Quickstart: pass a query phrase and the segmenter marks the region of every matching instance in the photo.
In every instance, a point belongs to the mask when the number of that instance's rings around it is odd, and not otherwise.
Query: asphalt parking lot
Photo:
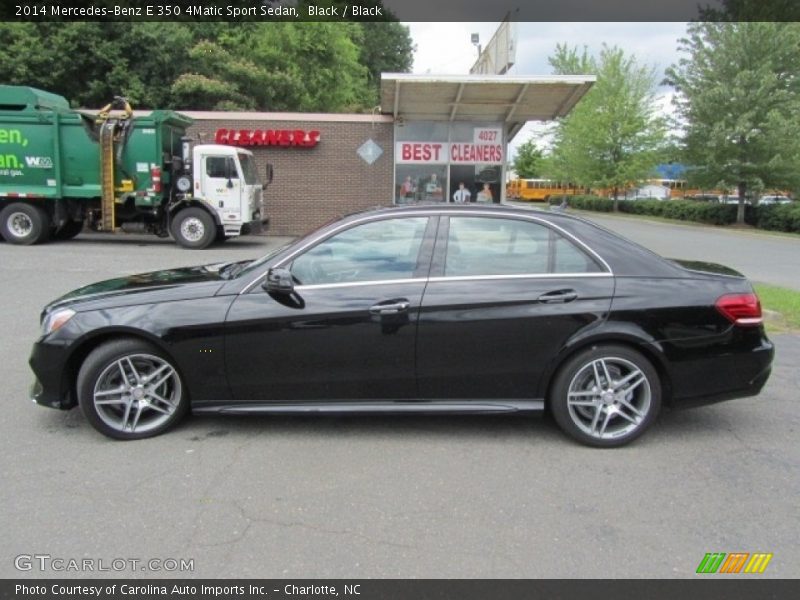
[[[73,572],[19,572],[14,565],[16,555],[44,554],[67,559],[194,559],[193,577],[378,577],[562,577],[566,578],[691,577],[706,552],[771,552],[774,556],[762,578],[799,576],[800,421],[796,397],[800,384],[800,335],[776,335],[777,365],[762,395],[689,411],[665,412],[647,435],[629,447],[605,451],[581,447],[563,436],[548,418],[498,417],[193,417],[165,436],[137,442],[113,442],[93,431],[78,410],[63,412],[37,407],[28,400],[30,346],[38,334],[38,316],[42,305],[71,289],[99,279],[167,267],[257,257],[282,240],[268,237],[244,238],[201,252],[185,251],[168,242],[130,235],[119,240],[83,235],[71,242],[21,248],[0,242],[0,378],[4,410],[0,414],[0,461],[3,534],[0,538],[0,577],[84,576]],[[171,576],[176,573],[122,571],[118,576]]]

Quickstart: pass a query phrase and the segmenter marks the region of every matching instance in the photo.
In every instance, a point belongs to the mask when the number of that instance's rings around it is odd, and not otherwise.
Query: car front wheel
[[[135,339],[123,339],[103,344],[90,353],[84,362],[78,375],[77,388],[79,403],[88,421],[100,432],[115,439],[139,439],[158,435],[174,425],[188,410],[188,398],[180,376],[171,360],[150,344]]]
[[[571,358],[559,371],[552,388],[550,404],[554,418],[562,430],[584,444],[600,447],[612,447],[624,445],[638,437],[650,426],[657,416],[661,406],[662,386],[657,372],[650,362],[638,352],[623,346],[595,346]]]

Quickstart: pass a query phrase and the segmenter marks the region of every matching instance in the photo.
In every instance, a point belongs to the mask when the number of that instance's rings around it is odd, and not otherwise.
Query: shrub
[[[613,200],[590,195],[560,195],[556,196],[549,197],[549,205],[558,205],[565,199],[570,207],[585,210],[590,210],[600,212],[611,212],[613,209]]]
[[[619,212],[633,214],[658,217],[716,225],[728,225],[736,222],[737,206],[733,204],[720,204],[712,202],[685,200],[619,200],[618,204]],[[800,202],[794,202],[790,204],[755,207],[748,204],[745,208],[745,222],[761,229],[800,233]],[[613,200],[596,196],[577,195],[575,196],[554,196],[549,199],[550,204],[560,204],[564,198],[572,208],[602,212],[613,212]]]
[[[794,202],[790,204],[761,206],[757,208],[755,222],[756,226],[762,229],[779,231],[800,233],[800,202]]]

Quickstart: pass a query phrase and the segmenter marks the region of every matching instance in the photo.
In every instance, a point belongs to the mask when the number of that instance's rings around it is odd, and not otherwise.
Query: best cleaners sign
[[[405,141],[396,143],[395,159],[397,164],[438,164],[457,163],[502,164],[504,160],[500,129],[476,128],[473,143],[453,142],[417,142]]]

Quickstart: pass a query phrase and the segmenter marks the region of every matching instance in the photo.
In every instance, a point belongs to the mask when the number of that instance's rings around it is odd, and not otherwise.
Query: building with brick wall
[[[263,174],[269,163],[274,167],[274,178],[264,195],[272,235],[299,235],[341,215],[378,206],[416,202],[499,202],[503,200],[508,143],[528,120],[552,120],[566,115],[595,81],[592,76],[521,77],[497,76],[425,76],[402,74],[382,74],[381,107],[372,114],[260,113],[240,112],[183,112],[195,121],[188,134],[207,143],[221,143],[247,147],[254,152],[259,171]]]
[[[378,206],[391,205],[394,172],[393,151],[394,118],[382,115],[287,113],[194,112],[183,112],[195,120],[188,135],[213,144],[218,131],[255,133],[262,132],[254,145],[242,144],[254,152],[259,172],[263,175],[268,163],[273,165],[274,177],[265,194],[267,214],[270,218],[270,233],[276,235],[298,235],[341,215]],[[304,132],[306,143],[315,138],[316,144],[308,146],[295,145],[284,136],[285,145],[273,138],[274,144],[264,146],[266,132]],[[383,151],[371,165],[359,156],[358,149],[370,139]]]

